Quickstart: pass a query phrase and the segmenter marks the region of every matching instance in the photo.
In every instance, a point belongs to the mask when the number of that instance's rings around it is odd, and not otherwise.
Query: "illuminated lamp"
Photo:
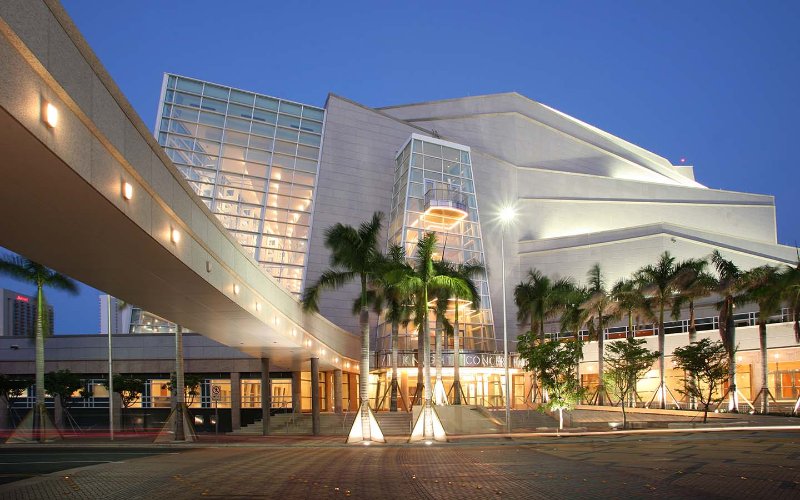
[[[44,121],[49,127],[54,128],[57,126],[59,117],[58,109],[50,102],[46,102],[43,107],[42,112],[42,116]]]

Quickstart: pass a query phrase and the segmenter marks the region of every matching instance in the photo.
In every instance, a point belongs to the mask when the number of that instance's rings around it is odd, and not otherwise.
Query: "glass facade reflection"
[[[389,243],[403,246],[409,259],[413,260],[418,240],[427,232],[436,232],[438,241],[438,248],[435,256],[457,264],[471,262],[485,264],[477,202],[473,179],[469,147],[414,134],[396,156],[392,204],[389,226]],[[495,347],[491,306],[486,273],[475,280],[480,294],[480,306],[474,310],[467,301],[458,301],[460,346],[466,351],[492,351]],[[417,329],[413,324],[401,329],[400,350],[417,350]],[[391,324],[382,324],[379,330],[379,350],[390,350]],[[457,303],[453,300],[447,311],[447,318],[453,323]],[[453,339],[449,338],[445,346],[446,350],[453,347]],[[435,331],[435,316],[431,315],[431,332]]]
[[[324,118],[323,109],[167,73],[164,80],[156,134],[159,142],[195,191],[240,244],[247,249],[262,269],[269,273],[297,297],[302,290],[306,264]]]

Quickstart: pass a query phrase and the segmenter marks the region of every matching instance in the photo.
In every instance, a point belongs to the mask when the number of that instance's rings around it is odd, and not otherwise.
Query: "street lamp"
[[[502,295],[503,325],[504,351],[505,383],[505,406],[506,432],[511,434],[510,405],[510,381],[509,366],[507,320],[506,301],[506,284],[505,261],[505,255],[504,246],[506,227],[514,221],[516,213],[512,205],[507,205],[500,210],[499,217],[501,225],[501,251]]]

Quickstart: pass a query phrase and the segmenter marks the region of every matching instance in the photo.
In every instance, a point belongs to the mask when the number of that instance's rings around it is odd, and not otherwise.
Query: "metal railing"
[[[681,319],[682,320],[664,322],[664,334],[680,334],[689,332],[689,319]],[[746,312],[732,315],[736,327],[756,326],[758,322],[758,312]],[[695,318],[695,327],[698,332],[702,331],[715,330],[719,328],[719,316]],[[633,336],[638,337],[654,336],[658,334],[658,325],[654,323],[638,324],[633,327]],[[628,325],[605,328],[604,333],[604,339],[609,340],[627,337],[628,331]],[[784,308],[777,314],[769,317],[768,323],[780,323],[793,321],[788,308]],[[565,339],[575,338],[574,332],[563,332],[557,333],[551,332],[544,335],[548,338]],[[579,336],[582,341],[590,340],[589,330],[579,330]]]
[[[425,194],[424,200],[425,202],[425,210],[432,208],[454,208],[466,212],[467,210],[467,197],[464,193],[448,188],[430,188]]]

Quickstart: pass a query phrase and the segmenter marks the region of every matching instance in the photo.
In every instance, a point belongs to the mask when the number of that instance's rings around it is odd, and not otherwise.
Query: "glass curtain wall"
[[[174,75],[166,75],[157,128],[158,141],[195,191],[243,247],[249,251],[262,268],[298,297],[303,287],[324,117],[323,109]]]
[[[434,257],[456,263],[475,262],[485,264],[478,209],[473,180],[470,152],[468,147],[414,134],[397,155],[389,229],[389,243],[403,246],[410,261],[414,259],[418,240],[427,232],[436,232],[439,246]],[[464,352],[492,351],[496,348],[487,278],[485,274],[475,279],[480,295],[480,306],[474,310],[466,300],[450,301],[446,315],[452,324],[458,306],[460,344]],[[401,327],[399,350],[417,350],[417,326],[411,323],[406,327]],[[384,323],[379,326],[378,350],[391,350],[391,324]],[[446,351],[453,348],[453,337],[448,337],[444,345]],[[435,315],[430,315],[430,332],[435,333]]]

